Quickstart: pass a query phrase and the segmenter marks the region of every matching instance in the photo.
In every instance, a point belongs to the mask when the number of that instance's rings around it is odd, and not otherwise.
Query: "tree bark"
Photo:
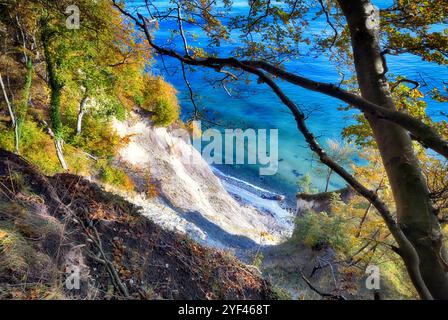
[[[2,77],[1,73],[0,75],[0,85],[2,89],[5,101],[7,105],[9,114],[11,119],[11,124],[14,129],[14,152],[19,155],[19,123],[15,116],[12,105],[8,97],[8,95]]]
[[[448,144],[433,129],[405,113],[396,111],[385,76],[377,37],[374,30],[367,29],[366,23],[372,12],[367,12],[365,6],[371,7],[370,1],[354,0],[338,0],[349,22],[359,84],[363,97],[350,93],[330,84],[316,82],[293,74],[263,61],[240,61],[234,58],[223,58],[209,57],[201,60],[183,56],[172,50],[161,47],[155,44],[143,17],[138,15],[139,20],[122,8],[114,1],[114,5],[120,12],[129,17],[143,30],[148,42],[159,54],[171,56],[186,64],[210,67],[219,70],[225,66],[240,69],[258,76],[264,83],[268,84],[285,105],[290,109],[296,120],[298,129],[302,132],[310,147],[319,157],[321,161],[341,177],[362,196],[369,200],[378,211],[393,235],[399,247],[396,251],[402,257],[412,281],[421,297],[425,299],[448,299],[448,282],[445,270],[446,263],[440,258],[443,255],[440,228],[433,212],[428,189],[412,147],[412,143],[406,129],[413,133],[419,141],[448,158]],[[305,117],[295,105],[270,78],[265,75],[261,70],[305,88],[332,96],[355,106],[365,113],[371,123],[391,185],[397,204],[399,226],[386,206],[379,198],[376,193],[366,188],[343,168],[327,156],[305,124]]]
[[[56,152],[57,154],[58,159],[63,169],[68,172],[69,170],[64,157],[63,152],[62,143],[63,143],[62,139],[55,137],[54,139]]]
[[[85,94],[81,101],[77,118],[77,122],[76,133],[78,135],[80,135],[82,131],[82,121],[85,114],[85,110],[89,97],[86,95]]]
[[[331,176],[333,172],[330,168],[329,171],[327,174],[326,180],[325,191],[323,192],[327,192],[329,187],[330,179],[331,181]]]
[[[366,114],[367,119],[373,131],[392,189],[396,205],[398,225],[418,254],[418,268],[427,289],[434,299],[448,299],[448,284],[447,263],[442,259],[443,253],[442,233],[434,212],[426,182],[413,149],[412,141],[407,131],[394,123],[383,120],[373,115]],[[385,74],[385,67],[379,44],[379,17],[376,9],[369,0],[338,0],[346,18],[351,34],[351,39],[357,78],[362,97],[375,104],[391,110],[396,110]],[[408,257],[408,253],[400,246],[406,267],[415,269],[415,258]],[[415,285],[422,297],[430,298],[421,293],[422,289]]]
[[[49,86],[51,91],[50,98],[50,106],[51,128],[49,126],[49,134],[54,138],[56,153],[62,167],[65,171],[69,171],[64,157],[62,145],[63,144],[63,140],[61,136],[62,132],[61,113],[61,93],[63,86],[63,84],[58,77],[56,69],[56,64],[50,52],[49,45],[50,38],[53,33],[49,30],[48,25],[43,26],[42,40],[47,68]]]
[[[1,73],[0,76],[0,85],[2,89],[5,101],[7,105],[11,120],[11,124],[14,128],[15,127],[16,121],[12,106],[8,97],[8,95],[2,77]]]

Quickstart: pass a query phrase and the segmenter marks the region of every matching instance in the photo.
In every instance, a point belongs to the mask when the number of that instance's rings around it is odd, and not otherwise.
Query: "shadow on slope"
[[[259,246],[256,242],[249,238],[241,235],[236,235],[229,233],[223,229],[219,226],[213,223],[208,220],[197,211],[191,211],[183,214],[183,217],[188,221],[194,224],[206,233],[212,240],[217,241],[223,245],[227,247],[233,248],[237,250],[250,250],[255,249]]]
[[[263,299],[273,298],[269,284],[232,256],[220,251],[208,249],[182,235],[164,230],[138,213],[138,208],[118,196],[104,191],[101,187],[78,176],[67,174],[60,174],[53,177],[46,177],[24,159],[7,151],[0,150],[0,299],[42,299],[46,298],[95,299]],[[66,286],[71,270],[79,274],[80,288],[72,291]]]

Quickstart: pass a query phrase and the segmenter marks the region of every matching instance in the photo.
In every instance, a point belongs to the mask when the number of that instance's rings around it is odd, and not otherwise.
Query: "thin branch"
[[[194,109],[193,119],[195,119],[195,120],[199,118],[199,110],[194,98],[194,93],[192,89],[191,85],[186,75],[186,72],[184,63],[181,60],[181,65],[183,78],[188,89],[189,93],[190,101],[192,102]]]
[[[327,22],[333,30],[334,31],[334,35],[330,46],[330,49],[331,51],[338,37],[338,32],[336,28],[333,23],[332,23],[330,18],[329,13],[325,7],[323,0],[319,0],[323,13],[324,12],[326,19]]]
[[[342,295],[337,295],[323,292],[312,285],[312,283],[308,280],[300,269],[299,270],[301,277],[312,291],[316,292],[319,295],[325,298],[328,298],[334,300],[348,300]]]
[[[414,85],[415,86],[411,89],[416,89],[420,87],[420,83],[414,80],[407,79],[405,78],[401,78],[391,85],[390,90],[392,93],[398,86],[398,85],[404,82],[410,83]]]
[[[308,79],[286,71],[265,61],[255,60],[246,60],[240,61],[234,58],[225,58],[209,57],[202,59],[195,59],[191,57],[185,57],[172,50],[161,47],[154,43],[144,18],[140,13],[137,18],[125,10],[113,0],[112,0],[119,11],[124,15],[132,19],[138,27],[142,28],[149,44],[160,54],[172,57],[184,62],[185,64],[209,67],[214,69],[226,66],[240,69],[244,66],[263,70],[274,76],[309,90],[321,93],[336,98],[353,106],[365,113],[397,124],[404,128],[414,135],[416,140],[420,142],[423,146],[432,149],[441,155],[448,159],[448,141],[446,141],[430,126],[404,112],[389,109],[375,104],[367,100],[356,94],[347,91],[332,84],[319,82]]]
[[[355,106],[367,113],[384,118],[402,125],[406,128],[411,128],[416,135],[435,150],[448,158],[448,143],[442,139],[429,127],[417,120],[404,113],[390,110],[372,103],[359,96],[343,90],[331,84],[319,83],[290,73],[263,61],[240,61],[234,58],[224,58],[208,57],[200,60],[182,56],[174,51],[161,47],[154,43],[144,18],[138,13],[138,19],[125,10],[113,0],[114,6],[124,15],[135,21],[136,25],[142,28],[149,44],[160,54],[168,55],[190,65],[204,66],[215,69],[227,66],[243,70],[259,77],[260,80],[268,85],[293,114],[299,130],[304,136],[311,150],[319,157],[320,161],[329,167],[345,180],[353,189],[373,204],[380,214],[399,245],[401,254],[406,257],[406,266],[418,291],[426,298],[432,298],[423,281],[419,269],[419,257],[416,250],[406,237],[401,229],[397,224],[388,208],[374,192],[365,187],[342,167],[329,157],[321,147],[306,125],[304,115],[297,107],[283,92],[271,78],[265,74],[262,70],[305,88],[332,96]]]

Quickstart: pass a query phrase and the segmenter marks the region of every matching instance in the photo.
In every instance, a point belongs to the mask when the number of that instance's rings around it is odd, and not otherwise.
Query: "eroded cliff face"
[[[142,207],[142,213],[157,223],[169,229],[181,231],[200,241],[219,247],[239,249],[252,249],[261,245],[272,244],[280,242],[288,232],[288,228],[279,223],[275,214],[261,211],[252,206],[239,203],[230,195],[197,150],[187,140],[164,128],[156,128],[151,125],[150,121],[134,113],[127,122],[114,121],[114,128],[123,139],[127,139],[127,145],[120,150],[116,160],[117,164],[124,168],[130,174],[137,186],[137,194],[128,196],[128,200]],[[157,192],[157,198],[148,197],[148,185],[156,186]]]
[[[335,196],[340,197],[341,200],[346,203],[355,195],[354,190],[348,187],[346,187],[341,189],[329,192],[325,192],[314,194],[300,193],[296,195],[296,212],[297,216],[301,216],[307,212],[310,211],[318,213],[323,212],[331,213],[331,202]]]

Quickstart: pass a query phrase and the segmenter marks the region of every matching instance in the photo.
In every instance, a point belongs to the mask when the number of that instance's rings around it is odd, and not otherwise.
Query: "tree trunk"
[[[62,167],[65,171],[69,170],[64,158],[62,145],[63,141],[62,137],[61,106],[61,92],[64,86],[57,74],[56,65],[50,52],[49,43],[51,33],[47,25],[43,27],[42,37],[42,41],[47,68],[48,78],[48,83],[51,91],[50,98],[50,106],[51,128],[49,126],[49,134],[54,138],[56,153]]]
[[[20,133],[19,122],[16,122],[14,126],[14,142],[15,148],[14,146],[15,151],[13,151],[17,154],[19,154],[19,147]]]
[[[55,147],[58,159],[62,167],[65,171],[69,171],[68,167],[65,160],[63,153],[62,144],[62,140],[59,138],[55,137],[54,141],[55,143]]]
[[[330,168],[329,171],[327,174],[326,181],[325,192],[327,192],[329,187],[330,179],[331,181],[331,176],[333,172]]]
[[[5,85],[4,84],[1,73],[0,76],[0,85],[2,89],[5,101],[7,105],[9,114],[11,119],[11,124],[14,129],[14,152],[19,155],[19,123],[15,116],[12,105],[11,104],[9,100]]]
[[[82,99],[80,103],[79,112],[78,111],[77,121],[76,134],[79,135],[81,134],[82,130],[82,123],[83,117],[85,113],[85,108],[89,98],[88,97],[86,94]]]
[[[0,76],[0,85],[2,89],[5,101],[7,105],[9,114],[10,114],[11,122],[12,126],[15,127],[16,121],[12,106],[9,100],[5,85],[4,84],[1,73]]]
[[[27,63],[27,72],[25,77],[24,86],[22,93],[22,97],[18,104],[16,120],[15,129],[15,152],[19,155],[19,146],[21,138],[23,126],[24,122],[25,122],[28,111],[28,106],[30,102],[30,93],[32,82],[33,68],[33,64],[31,58],[27,57],[26,59]]]
[[[414,283],[422,298],[432,298],[424,292],[428,290],[433,299],[448,299],[448,284],[447,263],[442,259],[443,247],[441,229],[434,212],[426,182],[413,149],[412,142],[407,131],[399,126],[372,116],[366,116],[373,131],[388,177],[393,193],[396,206],[398,223],[401,229],[418,254],[418,269],[419,275],[415,273],[415,257],[412,253],[412,249],[399,243],[403,259]],[[361,91],[362,97],[378,105],[395,110],[395,106],[393,101],[385,74],[386,68],[379,46],[379,20],[378,11],[369,0],[338,0],[343,11],[350,29],[352,46],[358,83]],[[426,287],[422,287],[422,283],[417,283],[420,275]]]

